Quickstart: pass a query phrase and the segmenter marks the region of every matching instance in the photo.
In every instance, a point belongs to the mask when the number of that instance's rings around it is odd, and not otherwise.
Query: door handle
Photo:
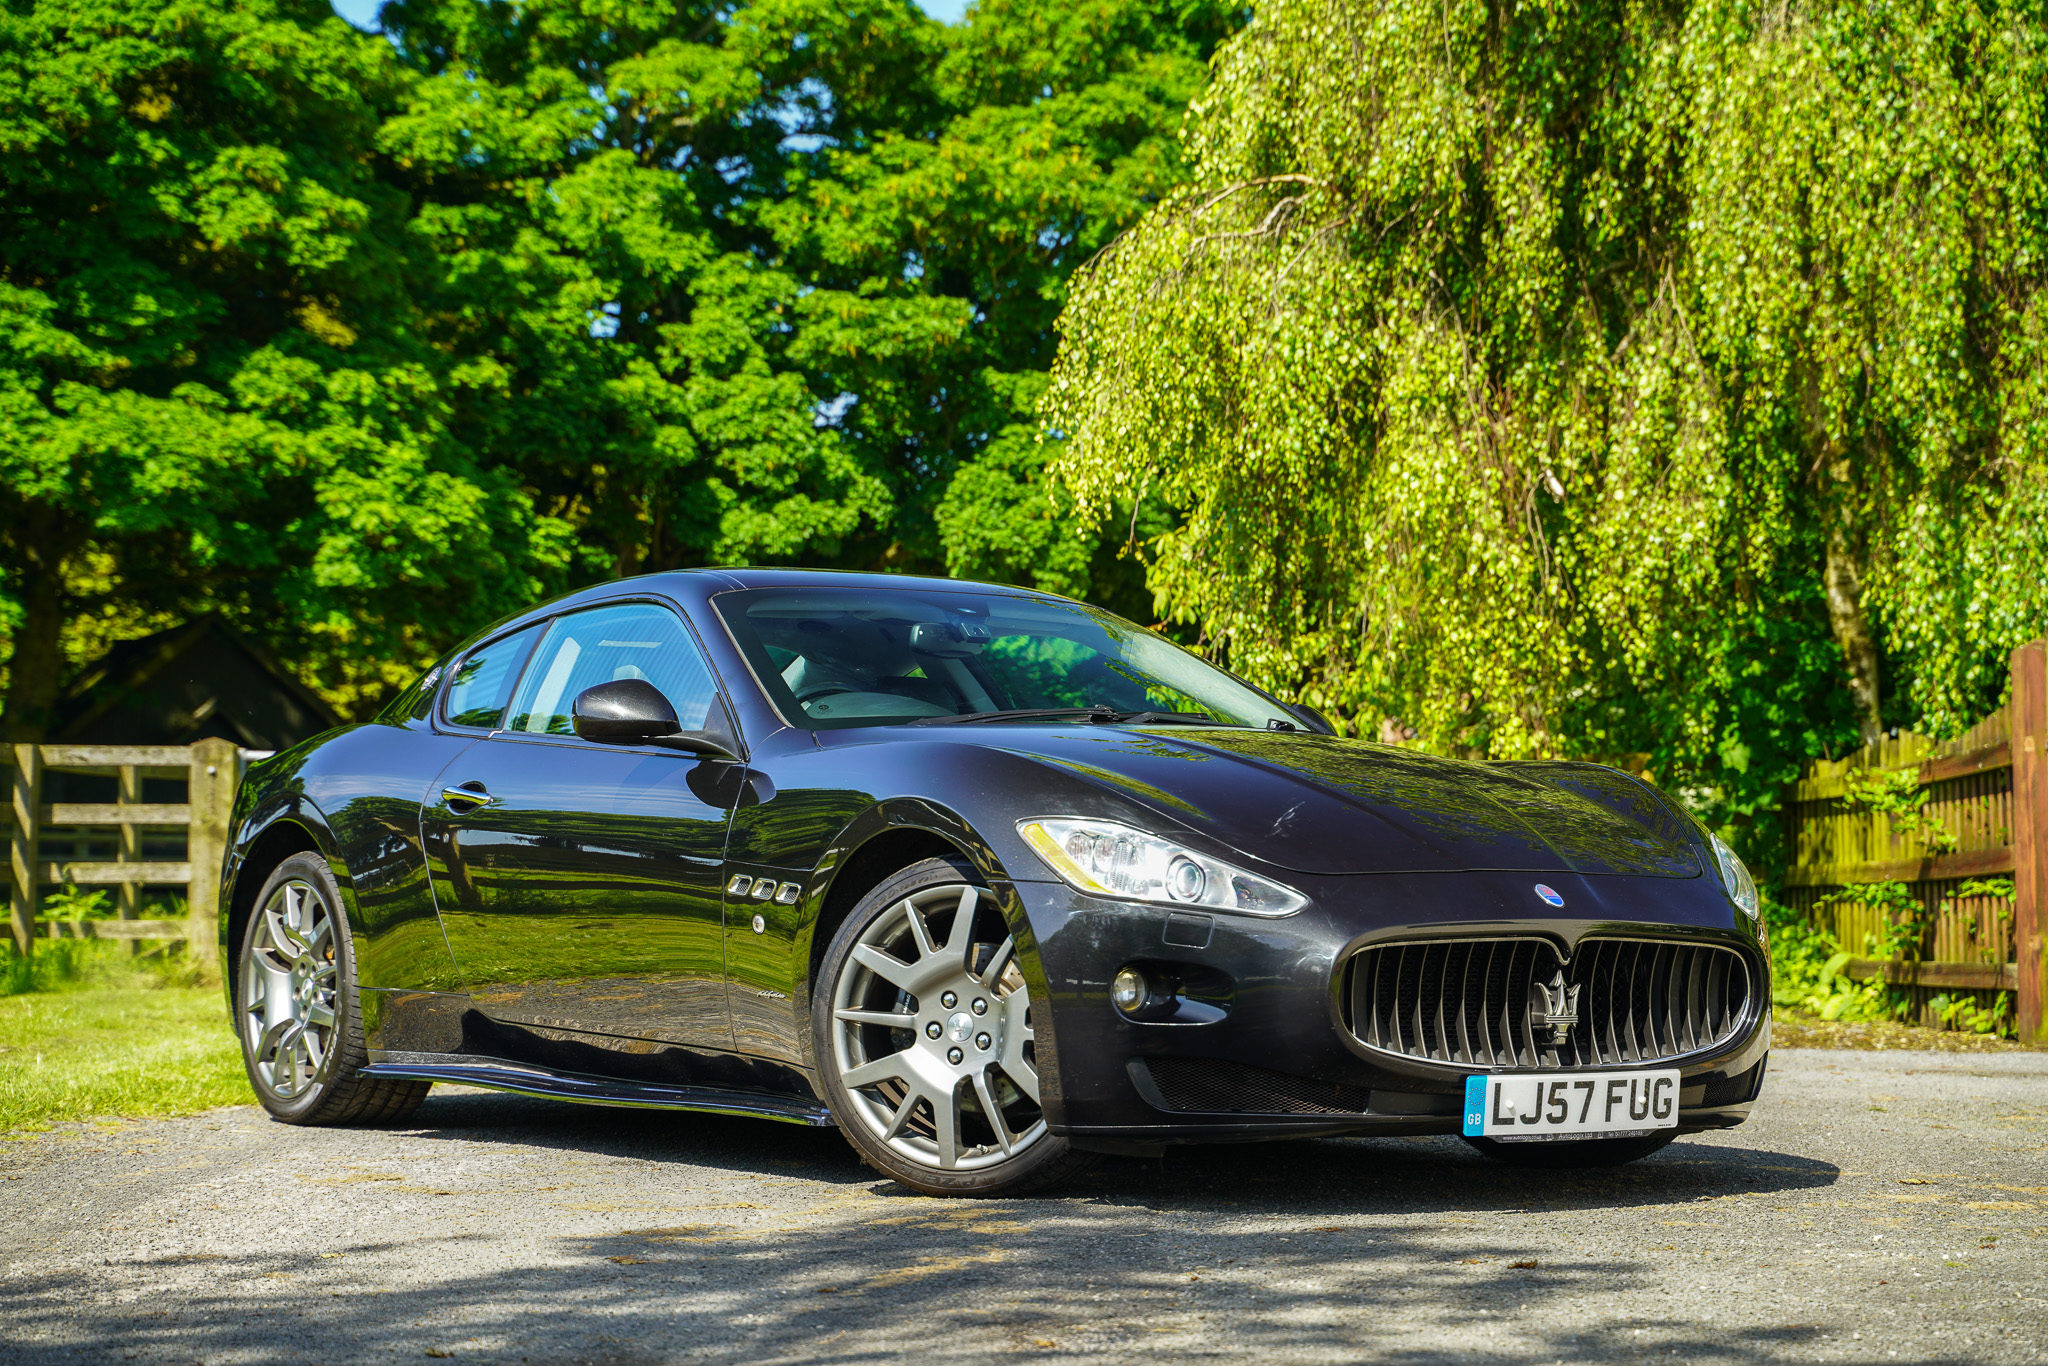
[[[443,787],[441,794],[444,802],[452,806],[461,803],[479,807],[494,804],[498,800],[489,794],[480,782],[452,787]]]

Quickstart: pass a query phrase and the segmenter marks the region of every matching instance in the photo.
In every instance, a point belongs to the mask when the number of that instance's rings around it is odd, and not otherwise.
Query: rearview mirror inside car
[[[993,637],[987,626],[973,622],[924,622],[913,625],[910,634],[910,648],[914,653],[937,658],[966,658],[976,656]]]

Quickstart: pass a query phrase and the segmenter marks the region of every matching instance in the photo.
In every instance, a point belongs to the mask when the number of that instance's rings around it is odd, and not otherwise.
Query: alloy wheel
[[[294,878],[277,885],[259,913],[243,957],[239,998],[244,1043],[256,1078],[280,1101],[301,1097],[322,1078],[333,1052],[337,1025],[336,1002],[338,970],[333,916],[321,894],[308,882]]]
[[[987,1168],[1014,1158],[1043,1139],[1048,1131],[1040,1108],[1030,997],[1000,913],[981,887],[952,885],[915,892],[874,919],[861,933],[840,973],[833,999],[832,1057],[860,1124],[901,1158],[955,1173]]]

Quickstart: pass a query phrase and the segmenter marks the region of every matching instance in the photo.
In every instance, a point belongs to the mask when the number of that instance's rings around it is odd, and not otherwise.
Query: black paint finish
[[[433,893],[454,958],[480,1011],[494,1019],[720,1048],[732,1045],[724,1008],[722,921],[723,848],[730,811],[707,804],[690,789],[689,774],[702,761],[675,752],[611,747],[572,738],[498,735],[474,744],[444,770],[420,819]],[[452,795],[474,790],[483,805]]]
[[[373,1053],[400,1066],[521,1067],[628,1087],[704,1087],[815,1105],[809,1038],[812,968],[837,922],[863,892],[909,862],[943,852],[976,868],[1006,910],[1035,999],[1043,1106],[1053,1128],[1100,1147],[1317,1132],[1454,1133],[1464,1070],[1368,1051],[1343,1026],[1340,992],[1346,956],[1367,943],[1418,937],[1543,934],[1565,952],[1594,932],[1718,942],[1743,954],[1757,982],[1754,1015],[1721,1049],[1682,1061],[1684,1123],[1702,1128],[1739,1122],[1753,1097],[1769,1041],[1767,966],[1756,929],[1724,893],[1702,831],[1664,796],[1627,775],[1589,764],[1475,764],[1303,731],[1088,722],[802,729],[786,723],[715,611],[719,593],[794,586],[958,584],[784,570],[669,573],[577,592],[478,635],[483,643],[613,599],[655,604],[675,614],[714,676],[708,716],[737,762],[653,747],[453,726],[423,697],[373,723],[330,733],[253,767],[237,801],[235,841],[224,873],[222,946],[230,951],[258,884],[285,852],[316,847],[331,861],[349,904]],[[1148,830],[1296,889],[1309,903],[1277,920],[1092,897],[1062,883],[1018,834],[1017,821],[1046,815],[1109,819]],[[1370,1100],[1358,1113],[1296,1115],[1168,1112],[1147,1068],[1164,1057],[1262,1069]],[[1109,981],[1128,962],[1175,986],[1160,1005],[1128,1020],[1108,1004]],[[444,692],[468,653],[455,651],[434,686]],[[1539,880],[1564,898],[1562,908],[1538,900]]]

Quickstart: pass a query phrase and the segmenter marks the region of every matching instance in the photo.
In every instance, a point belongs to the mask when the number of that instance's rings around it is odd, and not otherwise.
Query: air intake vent
[[[1144,1061],[1168,1108],[1178,1111],[1303,1115],[1364,1113],[1371,1093],[1366,1088],[1327,1083],[1218,1059],[1163,1057]]]
[[[1734,1036],[1750,1013],[1752,977],[1742,954],[1716,946],[1660,941],[1588,938],[1567,967],[1547,939],[1454,940],[1374,946],[1349,961],[1348,1024],[1359,1041],[1376,1050],[1453,1065],[1486,1068],[1570,1068],[1666,1060],[1704,1051]]]

